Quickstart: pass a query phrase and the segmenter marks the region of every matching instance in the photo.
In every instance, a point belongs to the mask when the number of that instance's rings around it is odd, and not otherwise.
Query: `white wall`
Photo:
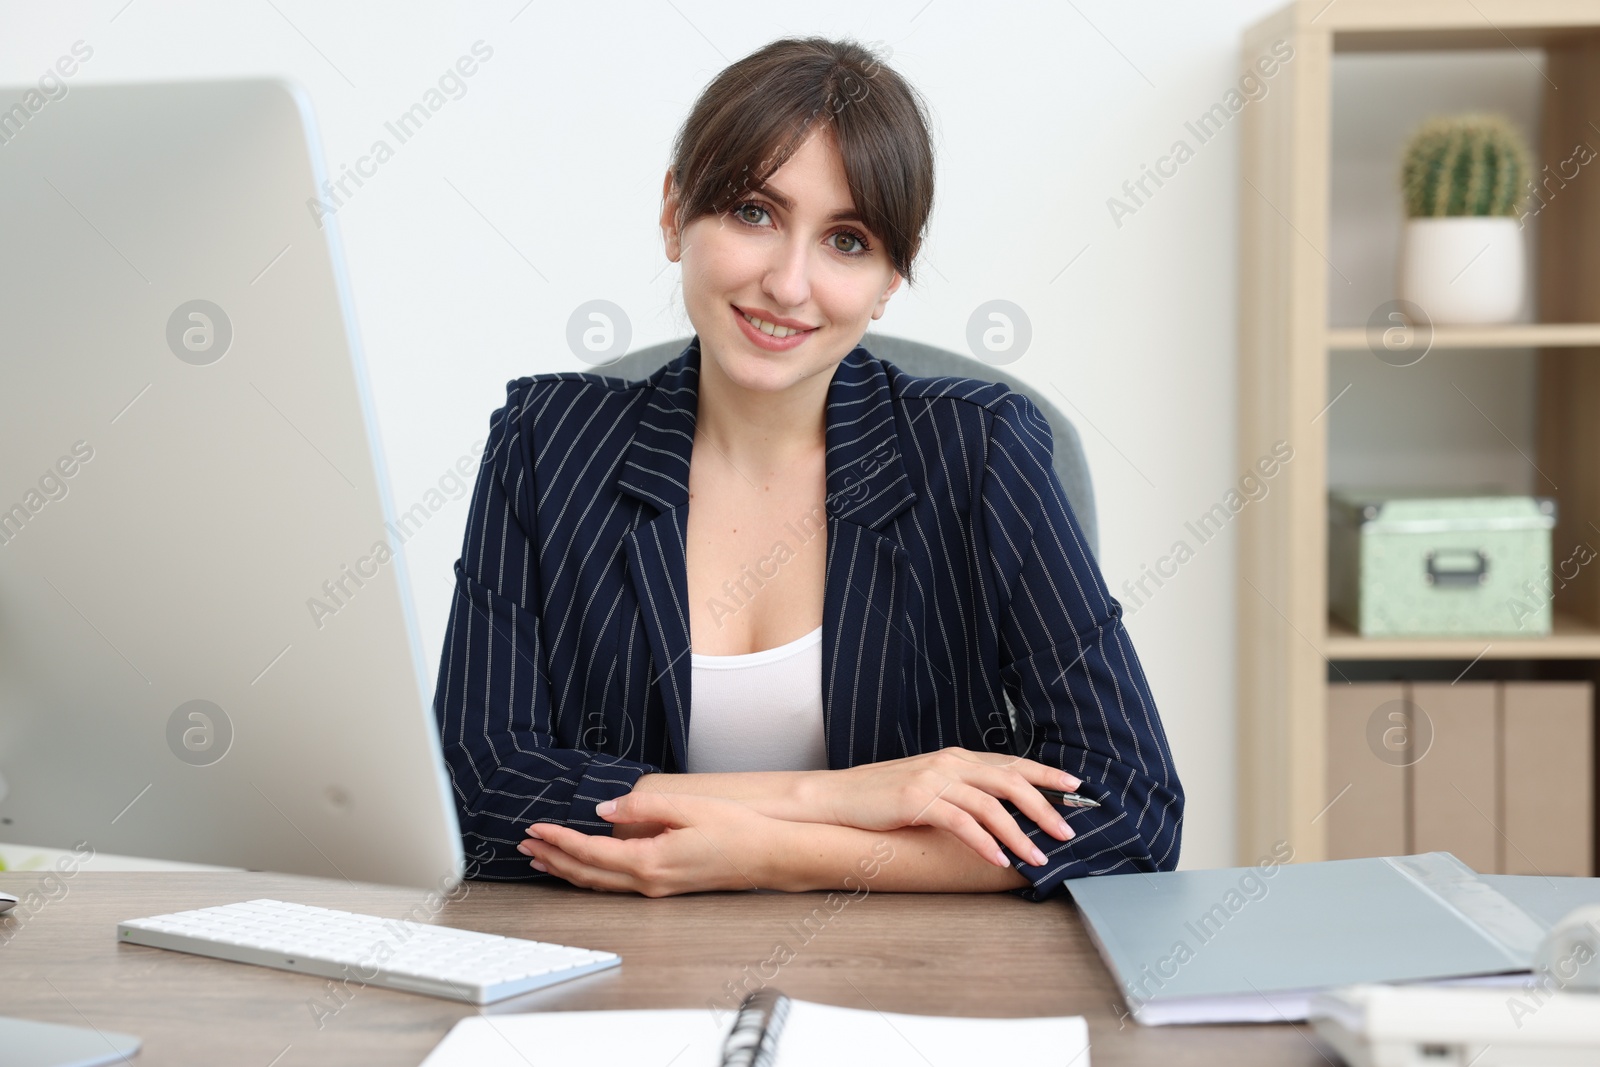
[[[1239,81],[1241,29],[1278,5],[1275,0],[1012,2],[816,2],[776,9],[717,0],[572,4],[375,2],[116,0],[0,4],[0,83],[30,82],[79,38],[95,49],[80,81],[286,74],[310,90],[330,165],[354,161],[478,39],[494,56],[338,213],[397,504],[416,501],[481,437],[510,377],[584,366],[566,350],[565,321],[579,303],[604,297],[628,310],[637,347],[688,333],[655,222],[669,142],[697,93],[724,65],[783,34],[847,35],[892,48],[891,63],[927,95],[935,118],[939,168],[936,210],[919,289],[900,291],[878,329],[957,348],[973,307],[997,297],[1022,305],[1034,325],[1033,350],[1008,368],[1054,397],[1068,396],[1097,482],[1104,574],[1124,605],[1190,797],[1182,862],[1190,867],[1233,863],[1234,748],[1233,531],[1211,541],[1142,607],[1127,600],[1121,588],[1184,536],[1184,523],[1220,500],[1255,458],[1234,455],[1237,129],[1225,128],[1119,226],[1106,201],[1187,133],[1185,126]],[[426,647],[437,656],[466,512],[457,500],[407,544]]]

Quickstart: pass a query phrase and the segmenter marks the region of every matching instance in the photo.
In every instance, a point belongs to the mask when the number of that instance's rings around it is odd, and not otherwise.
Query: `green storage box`
[[[1552,532],[1557,508],[1551,498],[1510,495],[1467,496],[1457,492],[1341,489],[1329,493],[1329,601],[1331,611],[1365,636],[1548,635],[1551,630],[1550,572]]]

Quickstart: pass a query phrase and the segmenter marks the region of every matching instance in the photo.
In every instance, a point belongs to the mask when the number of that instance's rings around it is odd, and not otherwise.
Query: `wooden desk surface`
[[[939,895],[869,893],[829,909],[826,894],[703,894],[655,900],[550,886],[468,883],[462,896],[432,912],[421,892],[260,873],[79,873],[48,883],[37,873],[0,874],[0,888],[25,898],[12,917],[0,920],[0,1014],[129,1032],[145,1041],[138,1065],[418,1065],[456,1020],[479,1009],[431,997],[351,984],[341,1006],[324,979],[116,942],[115,925],[124,919],[264,897],[398,918],[412,916],[449,925],[618,952],[623,966],[489,1006],[486,1012],[703,1006],[724,996],[725,983],[762,980],[798,998],[885,1011],[963,1015],[1084,1015],[1089,1025],[1092,1067],[1138,1064],[1336,1065],[1315,1046],[1308,1026],[1272,1025],[1146,1028],[1122,1018],[1122,1000],[1069,902],[1030,903],[1008,895]],[[49,896],[28,910],[28,892]],[[320,1027],[312,1003],[325,1005]]]

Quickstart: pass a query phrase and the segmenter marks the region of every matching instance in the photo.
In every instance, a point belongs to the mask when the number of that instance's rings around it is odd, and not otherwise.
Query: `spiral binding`
[[[741,1003],[733,1026],[724,1044],[722,1067],[772,1067],[784,1024],[790,1009],[790,997],[769,988],[761,988],[747,995]]]

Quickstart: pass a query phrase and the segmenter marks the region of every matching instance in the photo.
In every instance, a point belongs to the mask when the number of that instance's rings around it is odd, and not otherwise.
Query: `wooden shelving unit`
[[[1241,112],[1239,371],[1239,456],[1248,465],[1286,439],[1296,450],[1269,498],[1239,514],[1238,605],[1239,748],[1238,853],[1240,863],[1254,863],[1282,839],[1293,843],[1297,861],[1326,858],[1325,825],[1317,820],[1331,800],[1326,771],[1326,702],[1330,662],[1365,660],[1593,660],[1600,664],[1600,565],[1590,565],[1555,596],[1555,632],[1533,638],[1366,639],[1329,616],[1327,591],[1328,377],[1330,354],[1368,348],[1365,328],[1329,328],[1327,300],[1332,59],[1336,53],[1478,49],[1544,49],[1547,83],[1535,166],[1563,158],[1576,142],[1600,143],[1588,119],[1600,115],[1600,3],[1583,0],[1299,0],[1257,23],[1245,33],[1241,57],[1248,64],[1282,37],[1296,53],[1277,75],[1273,92]],[[1435,328],[1429,351],[1532,347],[1538,359],[1538,467],[1558,486],[1559,519],[1553,544],[1558,548],[1600,539],[1600,326],[1600,170],[1568,183],[1539,213],[1537,324]]]

